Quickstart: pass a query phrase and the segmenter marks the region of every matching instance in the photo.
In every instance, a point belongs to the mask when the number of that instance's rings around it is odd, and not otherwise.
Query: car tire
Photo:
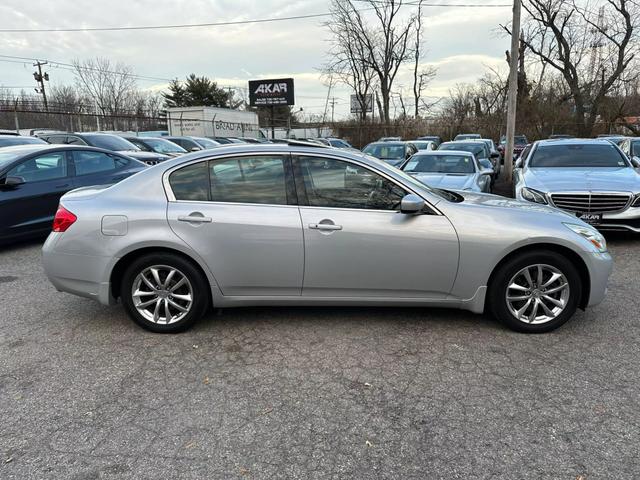
[[[500,266],[493,276],[488,291],[488,306],[495,317],[512,330],[527,333],[543,333],[551,331],[566,323],[574,314],[582,294],[582,283],[580,275],[573,263],[560,254],[553,251],[541,250],[524,253],[512,258]],[[538,273],[542,269],[542,282],[539,282]],[[568,288],[561,288],[565,282]],[[528,269],[529,277],[524,273]],[[553,278],[557,279],[549,283]]]
[[[207,280],[196,266],[190,261],[178,255],[167,253],[153,253],[138,258],[126,269],[122,278],[120,296],[125,309],[133,321],[146,330],[158,333],[177,333],[189,329],[197,320],[203,316],[209,305],[210,291]]]

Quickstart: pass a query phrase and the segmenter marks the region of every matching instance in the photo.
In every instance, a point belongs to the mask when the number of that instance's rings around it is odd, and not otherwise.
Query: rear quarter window
[[[176,200],[189,201],[208,201],[209,197],[208,193],[209,185],[207,162],[199,162],[182,168],[171,173],[169,179],[169,183]]]

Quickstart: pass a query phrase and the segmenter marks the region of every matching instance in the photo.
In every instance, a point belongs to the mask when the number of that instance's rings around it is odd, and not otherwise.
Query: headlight
[[[586,227],[581,225],[566,223],[564,225],[588,241],[596,248],[598,252],[603,253],[607,251],[607,247],[605,238],[596,230],[594,228]]]
[[[547,199],[543,193],[533,189],[524,186],[521,190],[521,194],[524,199],[531,202],[543,204],[548,204]]]

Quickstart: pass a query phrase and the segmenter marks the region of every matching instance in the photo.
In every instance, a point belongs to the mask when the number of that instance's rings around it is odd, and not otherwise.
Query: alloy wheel
[[[149,321],[158,324],[172,324],[178,322],[188,314],[193,304],[193,288],[188,278],[179,269],[166,265],[154,265],[146,268],[135,277],[132,287],[132,294],[133,304],[139,314]]]
[[[545,264],[534,264],[526,267],[517,272],[507,284],[506,299],[507,306],[511,314],[519,321],[530,324],[543,324],[554,320],[565,310],[570,296],[570,285],[565,275],[558,268]]]

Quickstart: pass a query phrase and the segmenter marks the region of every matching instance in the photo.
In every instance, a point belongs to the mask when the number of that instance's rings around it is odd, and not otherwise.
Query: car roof
[[[474,156],[472,152],[465,151],[459,150],[420,150],[414,155],[421,155],[419,156],[430,155],[455,155]]]
[[[545,139],[535,142],[539,145],[575,145],[579,144],[584,145],[611,145],[611,137],[606,137],[591,139],[593,138],[567,138]]]

